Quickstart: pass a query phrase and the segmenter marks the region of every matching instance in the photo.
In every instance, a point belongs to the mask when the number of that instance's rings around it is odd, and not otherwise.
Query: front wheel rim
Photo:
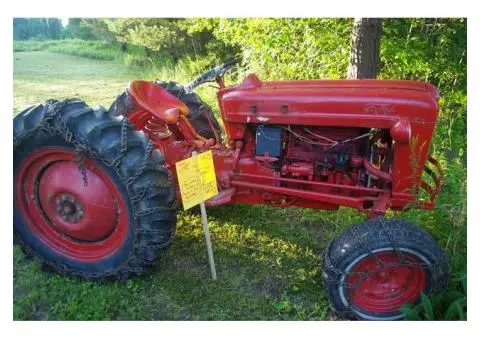
[[[347,287],[344,288],[345,294],[362,315],[370,314],[381,319],[383,314],[387,319],[393,316],[397,317],[402,315],[398,310],[402,306],[416,302],[419,298],[422,292],[426,289],[428,278],[428,273],[425,267],[426,263],[425,259],[415,252],[400,250],[401,256],[393,250],[376,251],[374,255],[366,256],[356,261],[350,266],[348,276],[343,280]],[[378,261],[384,263],[383,269]]]
[[[78,165],[75,161],[76,154],[71,150],[60,148],[44,148],[30,154],[20,165],[16,180],[15,195],[19,211],[31,233],[50,249],[56,253],[78,261],[91,262],[98,261],[112,255],[123,245],[128,233],[128,216],[126,204],[122,195],[106,170],[91,159],[85,160],[85,173],[89,184],[84,186],[84,179]]]

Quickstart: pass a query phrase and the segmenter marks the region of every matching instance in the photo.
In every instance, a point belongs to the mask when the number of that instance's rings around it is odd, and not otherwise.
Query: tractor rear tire
[[[176,219],[176,206],[175,191],[169,171],[165,168],[163,156],[152,144],[144,133],[135,131],[124,117],[112,117],[102,108],[93,110],[80,100],[49,101],[44,104],[31,107],[18,114],[14,119],[14,243],[19,244],[25,253],[34,257],[47,267],[63,274],[90,279],[124,279],[144,272],[155,261],[162,250],[170,246]]]
[[[420,301],[421,293],[428,295],[446,289],[448,281],[449,268],[444,254],[435,241],[426,231],[405,220],[389,219],[379,217],[354,226],[344,232],[333,240],[325,252],[322,273],[323,284],[333,310],[342,317],[349,319],[378,320],[401,320],[405,316],[399,309],[406,304],[415,305]]]

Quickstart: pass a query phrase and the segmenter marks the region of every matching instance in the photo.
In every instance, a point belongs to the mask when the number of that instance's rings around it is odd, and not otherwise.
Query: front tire
[[[333,310],[341,316],[350,319],[377,320],[399,320],[405,316],[399,309],[406,304],[415,304],[419,302],[422,293],[431,294],[445,289],[448,281],[448,265],[443,252],[429,234],[408,221],[379,217],[354,226],[344,232],[332,241],[325,253],[323,261],[323,284]]]
[[[52,101],[29,108],[17,115],[14,120],[14,241],[20,245],[25,253],[34,256],[46,266],[63,274],[91,279],[124,279],[134,274],[141,274],[157,259],[160,250],[167,248],[170,244],[176,219],[176,206],[175,193],[170,174],[164,166],[164,158],[143,133],[135,131],[124,117],[113,118],[104,109],[92,110],[83,101],[70,100],[61,102]]]

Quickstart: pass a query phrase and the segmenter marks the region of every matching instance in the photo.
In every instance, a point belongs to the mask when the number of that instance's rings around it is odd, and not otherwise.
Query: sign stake
[[[214,260],[213,253],[210,236],[209,232],[207,216],[206,211],[205,204],[206,203],[202,202],[200,204],[202,223],[206,242],[208,255],[212,278],[213,280],[217,280],[216,270]]]
[[[212,279],[217,280],[216,270],[214,261],[213,252],[211,241],[208,224],[208,219],[207,217],[205,204],[203,200],[198,204],[200,205],[201,215],[202,224],[206,242],[208,257],[211,273]],[[193,150],[192,155],[193,159],[198,163],[197,152]],[[201,190],[203,191],[203,187]]]

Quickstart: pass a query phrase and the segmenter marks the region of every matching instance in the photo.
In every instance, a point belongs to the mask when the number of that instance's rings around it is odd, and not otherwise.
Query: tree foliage
[[[245,69],[255,72],[265,79],[277,79],[282,78],[291,79],[334,78],[343,78],[347,70],[349,49],[349,38],[351,30],[351,19],[336,19],[306,18],[299,19],[289,18],[240,18],[238,19],[188,19],[191,23],[191,30],[207,29],[212,31],[214,36],[228,46],[235,47],[240,53],[245,65]]]
[[[449,157],[460,156],[466,160],[467,106],[466,108],[467,88],[467,30],[466,19],[458,18],[437,18],[433,19],[425,18],[409,19],[385,19],[384,23],[380,57],[381,61],[381,78],[388,79],[406,79],[421,80],[432,83],[440,89],[441,95],[440,102],[441,110],[435,143],[436,147],[443,151],[449,151]]]
[[[57,18],[48,18],[47,21],[47,36],[51,39],[56,40],[60,38],[63,27],[61,21]]]
[[[130,18],[121,18],[119,19],[106,19],[105,22],[108,28],[115,36],[118,41],[124,43],[141,46],[150,51],[157,52],[161,51],[176,58],[188,55],[190,51],[189,38],[185,31],[177,23],[183,19],[155,18],[132,19]]]
[[[62,30],[62,26],[61,21],[57,18],[13,18],[13,39],[16,40],[39,39],[59,39]]]
[[[115,34],[111,31],[110,31],[106,22],[105,19],[84,19],[82,22],[84,26],[88,27],[91,29],[92,33],[96,38],[96,40],[102,40],[110,42],[115,42],[116,38]]]
[[[94,40],[99,38],[94,35],[91,28],[86,23],[88,19],[76,18],[69,18],[68,24],[65,29],[63,33],[63,38],[71,38],[87,40]],[[102,36],[102,40],[104,40]]]
[[[143,46],[153,51],[168,50],[177,44],[181,44],[185,38],[177,27],[176,22],[179,19],[159,19],[153,18],[139,19],[122,18],[118,19],[106,19],[106,23],[110,31],[114,33],[119,41],[133,44],[134,45]]]
[[[225,44],[219,42],[215,38],[212,30],[204,27],[197,27],[197,29],[193,29],[189,26],[196,21],[188,19],[166,18],[120,18],[118,19],[103,19],[109,29],[115,36],[117,41],[124,43],[143,47],[147,50],[165,56],[169,56],[176,60],[187,57],[197,59],[203,58],[212,59],[213,56],[222,58],[231,51]]]

